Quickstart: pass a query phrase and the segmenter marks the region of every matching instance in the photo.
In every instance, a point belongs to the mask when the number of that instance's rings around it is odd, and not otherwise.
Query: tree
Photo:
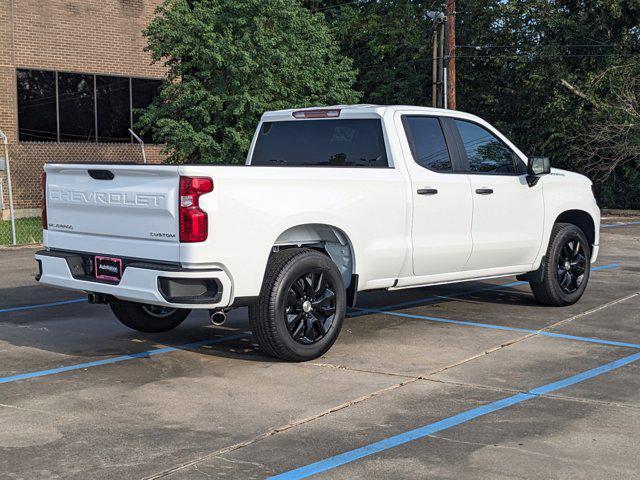
[[[513,140],[527,155],[549,155],[553,166],[574,168],[592,176],[596,173],[590,164],[598,161],[594,155],[588,163],[583,160],[585,153],[578,148],[582,139],[576,133],[576,128],[598,128],[592,106],[561,85],[560,78],[574,85],[590,85],[594,79],[616,65],[640,59],[640,0],[457,0],[457,86],[458,108],[485,118]],[[360,72],[355,87],[364,92],[364,102],[430,105],[431,68],[430,22],[425,15],[427,10],[442,10],[442,0],[361,0],[336,6],[334,2],[320,2],[345,51],[349,52]],[[616,188],[634,192],[624,197],[636,199],[624,206],[640,208],[640,175],[632,162],[618,162],[607,180],[599,174],[594,177],[597,182],[615,182]],[[617,96],[616,81],[599,83],[597,94],[601,99]]]
[[[630,167],[637,170],[640,166],[640,61],[626,64],[613,66],[591,79],[585,87],[589,94],[565,81],[561,82],[572,92],[586,102],[591,108],[589,120],[584,122],[576,131],[577,141],[574,147],[584,170],[591,173],[596,180],[606,180],[616,171]]]
[[[590,75],[584,85],[578,87],[563,79],[560,83],[580,101],[585,104],[585,109],[588,113],[580,123],[576,125],[573,149],[576,166],[591,176],[597,184],[601,200],[604,206],[623,208],[637,208],[640,204],[640,60],[629,59],[624,63],[613,65],[602,72]]]
[[[366,102],[381,104],[400,104],[431,105],[431,43],[432,21],[426,17],[427,10],[438,10],[442,4],[437,0],[425,1],[397,0],[363,0],[359,2],[346,2],[343,6],[329,5],[322,8],[343,48],[354,60],[359,72],[355,87],[362,91]]]
[[[266,110],[356,102],[361,95],[352,88],[357,71],[353,68],[351,59],[341,54],[322,14],[314,14],[294,0],[166,0],[144,33],[154,62],[162,62],[167,68],[167,79],[158,97],[142,116],[140,126],[147,131],[151,130],[154,140],[167,144],[171,162],[242,163],[246,156],[252,135],[261,114]]]

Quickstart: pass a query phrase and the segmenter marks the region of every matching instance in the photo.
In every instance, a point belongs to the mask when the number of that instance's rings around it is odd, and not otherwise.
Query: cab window
[[[518,156],[505,144],[485,128],[472,122],[456,119],[454,122],[459,132],[466,155],[468,159],[469,169],[472,172],[494,174],[514,174],[519,173],[517,168],[519,160]]]
[[[419,165],[430,170],[444,173],[452,171],[452,164],[445,138],[439,119],[435,117],[417,116],[407,116],[402,118],[404,128],[414,161]]]

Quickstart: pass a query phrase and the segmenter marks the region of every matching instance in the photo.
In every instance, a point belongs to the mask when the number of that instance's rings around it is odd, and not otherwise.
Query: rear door
[[[469,180],[466,174],[457,173],[447,142],[447,126],[437,117],[407,111],[396,113],[396,127],[401,134],[400,139],[411,181],[411,192],[413,200],[412,232],[413,252],[413,267],[414,275],[419,276],[442,274],[460,271],[466,263],[472,250],[471,228],[472,216],[472,203]]]
[[[46,193],[47,215],[46,247],[58,249],[131,256],[141,258],[157,258],[169,261],[179,261],[178,206],[179,175],[177,166],[49,164],[45,168],[47,179]]]
[[[473,199],[473,223],[472,228],[473,250],[464,270],[478,270],[522,266],[532,264],[537,255],[542,241],[544,208],[542,182],[530,188],[526,180],[526,165],[519,155],[486,126],[467,120],[453,119],[460,144],[460,148],[470,182],[470,192]]]

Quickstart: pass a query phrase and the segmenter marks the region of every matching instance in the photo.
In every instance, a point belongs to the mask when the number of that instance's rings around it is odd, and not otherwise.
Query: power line
[[[313,12],[325,11],[328,10],[338,8],[349,5],[360,3],[364,6],[369,5],[376,5],[376,2],[368,2],[366,3],[361,0],[352,1],[334,5],[331,5],[319,8],[309,8]],[[444,3],[441,5],[444,9],[456,0],[448,0],[447,3]],[[436,5],[439,3],[435,0],[432,4]]]
[[[336,8],[339,8],[343,6],[350,5],[361,2],[361,0],[355,0],[353,1],[340,4],[332,5],[331,5],[319,8],[315,8],[309,9],[313,12],[316,12],[323,11]]]
[[[529,48],[540,48],[554,47],[584,48],[617,47],[620,45],[610,44],[547,44],[549,45],[542,44],[532,46]],[[456,45],[456,48],[486,49],[496,49],[501,48],[505,49],[522,48],[522,46],[514,45]]]
[[[519,54],[507,54],[485,55],[468,55],[456,56],[457,59],[488,58],[512,58],[516,59],[522,57],[545,58],[570,58],[603,57],[612,57],[629,58],[640,57],[640,53],[620,53],[598,54],[538,54],[534,52],[524,52]]]

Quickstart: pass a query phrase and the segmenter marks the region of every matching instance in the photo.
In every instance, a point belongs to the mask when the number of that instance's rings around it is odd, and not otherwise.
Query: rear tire
[[[289,248],[276,253],[270,257],[258,302],[249,307],[249,318],[253,334],[265,354],[284,360],[300,362],[315,359],[327,352],[338,337],[346,312],[346,294],[342,277],[335,263],[327,256],[315,250],[304,248]]]
[[[543,268],[542,281],[538,282],[530,281],[530,285],[535,298],[541,304],[553,306],[566,306],[576,303],[582,296],[586,288],[590,273],[591,248],[586,236],[580,228],[573,224],[557,223],[553,228],[545,257],[546,261]]]
[[[186,309],[178,309],[141,304],[122,300],[112,300],[110,304],[111,309],[120,322],[130,328],[141,332],[152,333],[166,332],[180,325],[187,317],[192,310]]]

